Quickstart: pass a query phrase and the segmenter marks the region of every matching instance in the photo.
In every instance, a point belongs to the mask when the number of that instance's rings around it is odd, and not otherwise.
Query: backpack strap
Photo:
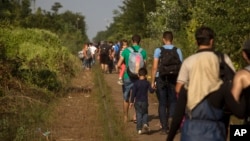
[[[165,49],[162,45],[161,47],[158,48],[162,51],[159,53],[163,53],[161,52],[166,49],[166,47]],[[175,50],[177,53],[177,47],[173,46],[174,47],[170,50]]]
[[[135,51],[133,47],[128,47],[128,49],[130,52],[134,52]]]
[[[250,65],[249,65],[244,68],[244,69],[248,71],[249,73],[250,71]]]
[[[137,49],[139,50],[137,52],[133,46],[132,47],[128,47],[128,48],[130,51],[131,52],[136,52],[141,53],[143,49],[141,48]]]
[[[160,47],[159,47],[161,51],[164,49],[166,49],[162,46]],[[177,47],[173,46],[172,50],[177,50]]]
[[[139,48],[138,53],[140,53],[144,50],[142,48]]]
[[[216,55],[218,56],[220,64],[221,63],[227,63],[225,61],[225,57],[223,53],[219,52],[215,52]]]

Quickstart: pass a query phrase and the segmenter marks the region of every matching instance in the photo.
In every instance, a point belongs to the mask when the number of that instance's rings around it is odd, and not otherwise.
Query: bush
[[[61,45],[61,42],[57,35],[45,30],[33,29],[25,29],[19,28],[7,27],[5,28],[0,28],[0,114],[0,130],[5,132],[0,132],[0,136],[1,140],[28,140],[33,137],[35,141],[38,139],[34,134],[34,128],[41,127],[42,122],[45,122],[49,111],[48,108],[50,103],[54,101],[57,96],[61,96],[63,91],[67,86],[71,77],[72,77],[80,70],[81,64],[77,56],[71,54],[69,50]]]

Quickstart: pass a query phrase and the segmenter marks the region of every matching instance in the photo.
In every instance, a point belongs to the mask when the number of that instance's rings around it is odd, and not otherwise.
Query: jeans
[[[130,92],[133,86],[134,82],[132,81],[128,78],[129,79],[124,79],[123,86],[122,85],[123,91],[123,95],[124,101],[129,102],[130,94]]]
[[[146,102],[135,102],[135,103],[134,107],[135,105],[136,115],[137,124],[136,128],[137,130],[141,130],[143,125],[146,124],[148,125],[148,103]]]
[[[160,85],[160,82],[162,85],[162,82],[160,78],[156,78],[156,86],[157,88],[156,93],[159,104],[158,108],[158,112],[161,125],[163,130],[168,130],[169,126],[168,123],[168,119],[173,116],[176,104],[177,99],[176,96],[175,89],[175,85],[170,83],[163,84],[166,86]]]

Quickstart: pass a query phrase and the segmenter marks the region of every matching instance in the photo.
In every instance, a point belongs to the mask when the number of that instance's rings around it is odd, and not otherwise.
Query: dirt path
[[[67,96],[67,97],[60,99],[57,104],[54,112],[53,121],[50,126],[51,132],[49,137],[49,141],[100,141],[104,140],[103,129],[102,124],[98,118],[98,105],[97,98],[92,94],[88,90],[94,86],[92,76],[90,71],[82,71],[79,75],[79,77],[73,79],[71,88]],[[128,122],[125,126],[130,139],[130,141],[162,141],[166,140],[166,135],[159,135],[159,121],[157,111],[158,103],[156,99],[155,94],[151,94],[149,98],[149,123],[151,130],[151,134],[149,135],[146,134],[138,135],[136,131],[136,124],[132,122]],[[122,97],[121,86],[117,84],[117,74],[105,74],[105,80],[112,90],[111,96],[113,99],[115,107],[121,116],[119,117],[123,118],[122,113],[123,101]],[[130,116],[131,120],[134,113],[133,110],[130,110]],[[179,140],[179,136],[177,136],[177,141]],[[123,119],[120,120],[123,121]],[[120,123],[123,124],[123,122]]]
[[[158,110],[157,111],[158,106],[158,102],[156,98],[155,94],[150,94],[149,97],[149,125],[151,130],[151,134],[149,135],[146,134],[138,135],[136,131],[136,124],[132,122],[128,122],[127,125],[127,130],[131,136],[131,140],[140,141],[162,141],[166,140],[166,135],[161,135],[159,131],[160,131],[159,125]],[[117,108],[121,115],[122,115],[123,109],[122,110],[123,105],[122,92],[121,86],[117,84],[117,79],[118,74],[105,74],[105,79],[108,84],[112,89],[112,94],[111,94],[115,102],[115,104]],[[131,120],[134,113],[133,109],[131,109],[129,113],[130,114],[130,118]],[[179,135],[177,135],[175,141],[179,141]]]
[[[102,126],[97,117],[98,113],[98,104],[96,100],[89,90],[95,85],[92,83],[91,72],[86,71],[82,71],[77,78],[72,79],[72,85],[68,94],[67,97],[60,99],[55,109],[54,114],[54,119],[52,124],[51,131],[50,141],[100,141],[103,139],[102,133]]]

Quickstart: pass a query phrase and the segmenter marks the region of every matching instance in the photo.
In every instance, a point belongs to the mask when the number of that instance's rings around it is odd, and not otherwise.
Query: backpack
[[[128,48],[130,52],[128,60],[127,68],[127,72],[129,76],[132,80],[138,79],[138,70],[143,67],[144,67],[144,62],[143,57],[141,53],[143,49],[141,48],[140,47],[138,51],[137,51],[132,47],[130,47]]]
[[[224,82],[222,83],[232,83],[233,81],[233,80],[235,73],[228,65],[225,61],[225,58],[223,53],[219,52],[215,52],[216,56],[217,55],[219,59],[219,64],[220,62],[219,67],[220,67],[219,74],[220,79]],[[229,110],[228,106],[225,105],[223,108],[224,112],[224,118],[223,120],[226,127],[228,127],[230,121],[230,117],[232,114],[233,113]]]
[[[81,59],[85,58],[84,57],[83,51],[82,50],[78,52],[78,57]]]
[[[181,141],[202,141],[200,140],[204,139],[207,141],[225,141],[226,139],[226,130],[224,123],[220,120],[223,118],[224,114],[222,109],[218,109],[212,106],[207,99],[208,98],[204,98],[195,108],[191,110],[187,110],[184,123],[182,129],[181,137]]]
[[[235,73],[228,65],[225,61],[224,54],[220,52],[215,52],[215,53],[219,58],[220,65],[218,66],[220,66],[220,70],[219,75],[222,81],[225,82],[230,82],[230,84],[233,80]]]
[[[110,46],[106,44],[104,44],[100,46],[100,51],[101,49],[100,54],[102,54],[108,55],[109,54]]]
[[[117,61],[119,60],[120,56],[120,48],[118,44],[116,44],[114,48],[115,53],[114,56]]]
[[[163,78],[168,77],[173,77],[173,76],[177,78],[181,65],[181,62],[179,56],[177,52],[177,48],[175,47],[172,48],[174,49],[165,49],[164,47],[160,47],[161,52],[159,60],[159,67],[158,65],[159,76]]]

